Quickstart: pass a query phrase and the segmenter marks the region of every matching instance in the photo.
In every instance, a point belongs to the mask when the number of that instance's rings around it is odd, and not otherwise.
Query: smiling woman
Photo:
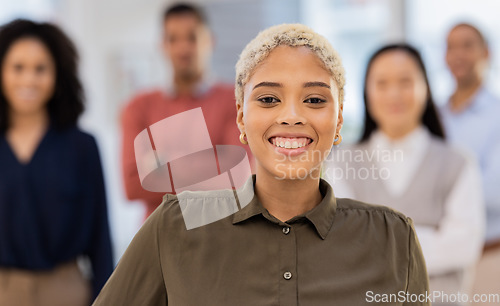
[[[177,195],[166,195],[162,204],[149,218],[133,240],[94,305],[354,305],[365,305],[371,297],[367,294],[394,294],[402,297],[394,305],[429,305],[424,296],[428,288],[427,274],[421,251],[410,219],[386,207],[367,204],[347,199],[336,199],[330,185],[319,177],[322,163],[332,148],[341,138],[344,73],[339,56],[326,40],[306,26],[286,24],[272,27],[260,33],[244,50],[236,67],[237,124],[241,132],[240,140],[249,146],[256,159],[256,174],[249,178],[243,190],[255,190],[250,202],[233,215],[198,228],[187,230],[182,217],[182,209]],[[206,191],[196,193],[203,203],[214,209],[234,192]],[[403,297],[418,298],[422,303],[415,303]]]
[[[244,87],[243,103],[238,103],[238,124],[242,133],[246,134],[248,143],[257,161],[256,166],[256,191],[262,195],[263,205],[277,218],[284,221],[311,209],[319,203],[321,196],[316,188],[311,188],[312,185],[317,185],[321,163],[330,151],[335,135],[339,133],[342,123],[342,117],[338,86],[336,82],[317,56],[308,47],[302,46],[295,47],[283,45],[275,48],[254,70]],[[296,194],[290,190],[303,190],[303,193]],[[285,185],[277,177],[284,179],[289,183]],[[291,200],[284,203],[294,203],[283,206],[282,200]],[[300,155],[306,155],[308,158],[295,159]],[[311,197],[315,197],[317,201],[310,201]]]

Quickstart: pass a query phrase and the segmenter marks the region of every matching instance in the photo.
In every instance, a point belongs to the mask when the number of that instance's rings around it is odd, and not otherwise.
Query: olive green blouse
[[[349,199],[335,199],[331,186],[321,179],[319,188],[324,198],[315,208],[286,222],[281,222],[269,213],[255,195],[250,203],[232,215],[204,226],[187,230],[177,196],[165,195],[162,204],[148,219],[133,240],[93,305],[131,305],[138,306],[173,305],[177,306],[222,305],[287,305],[335,305],[348,306],[378,304],[389,299],[393,302],[385,305],[430,305],[429,302],[410,302],[421,298],[428,292],[428,279],[424,260],[411,220],[400,213],[386,207],[371,205]],[[217,197],[225,197],[224,193],[199,192],[192,193],[209,201],[216,201]],[[256,183],[255,176],[246,184]]]

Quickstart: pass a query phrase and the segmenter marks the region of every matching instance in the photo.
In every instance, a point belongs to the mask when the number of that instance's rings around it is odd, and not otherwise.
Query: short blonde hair
[[[236,65],[235,95],[237,104],[243,104],[244,87],[250,78],[253,71],[260,63],[266,59],[271,52],[277,47],[283,45],[294,47],[304,46],[310,49],[321,61],[325,65],[326,70],[330,72],[338,87],[339,93],[339,102],[342,106],[344,97],[345,73],[341,59],[338,53],[330,44],[326,38],[315,32],[310,28],[301,24],[281,24],[269,28],[261,32],[244,48]]]

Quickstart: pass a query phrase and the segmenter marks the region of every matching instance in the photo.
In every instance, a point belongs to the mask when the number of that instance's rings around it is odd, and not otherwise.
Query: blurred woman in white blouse
[[[480,174],[475,161],[468,155],[445,142],[445,136],[434,105],[424,64],[418,51],[409,45],[399,44],[384,47],[376,52],[369,61],[366,71],[364,89],[365,115],[364,129],[361,140],[356,145],[340,147],[333,151],[325,163],[324,177],[333,186],[337,197],[348,197],[367,202],[384,204],[402,212],[413,219],[427,265],[430,281],[430,289],[435,296],[434,305],[462,305],[449,294],[468,293],[473,267],[478,259],[482,248],[485,222],[483,196],[481,190]]]

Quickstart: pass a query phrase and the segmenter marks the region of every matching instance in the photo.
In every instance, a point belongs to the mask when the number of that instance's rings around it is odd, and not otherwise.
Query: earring
[[[337,134],[337,137],[334,141],[333,145],[337,145],[341,143],[342,141],[342,136],[339,134]]]
[[[245,138],[246,134],[243,132],[242,132],[239,137],[240,142],[245,145],[249,144],[248,143],[248,142]]]

